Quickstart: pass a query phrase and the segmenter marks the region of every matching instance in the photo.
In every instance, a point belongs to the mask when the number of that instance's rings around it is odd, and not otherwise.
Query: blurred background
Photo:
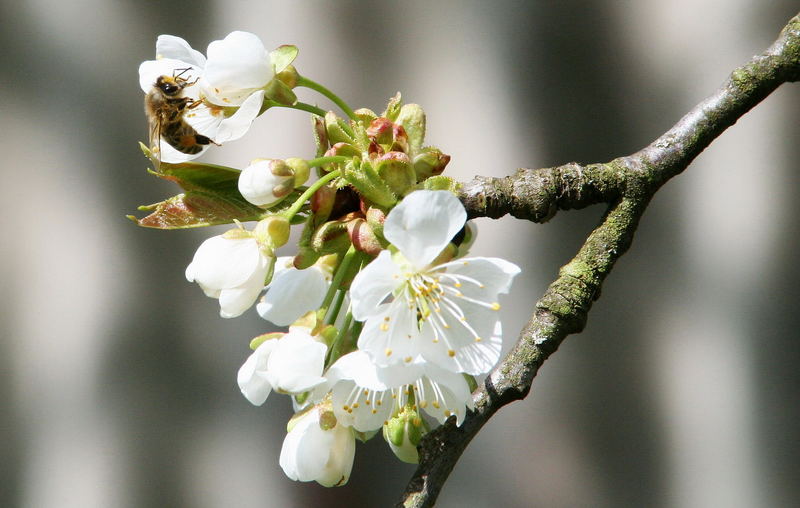
[[[166,232],[137,228],[124,215],[176,193],[175,188],[146,174],[147,162],[136,145],[148,135],[136,70],[141,61],[154,58],[156,36],[165,32],[183,37],[199,51],[234,30],[253,31],[270,47],[289,42],[299,46],[298,71],[336,91],[353,106],[380,110],[397,90],[428,113],[428,141],[453,156],[447,173],[463,181],[477,174],[504,176],[518,168],[605,161],[645,146],[718,86],[730,71],[769,45],[798,7],[796,0],[480,1],[335,2],[30,0],[0,3],[0,136],[3,156],[0,273],[0,507],[287,507],[386,506],[397,500],[414,468],[395,459],[380,438],[358,446],[350,484],[334,490],[288,480],[278,466],[278,456],[291,408],[287,397],[275,397],[254,408],[239,394],[234,376],[249,353],[248,340],[266,329],[254,310],[232,321],[219,318],[217,303],[183,278],[196,246],[218,230]],[[684,173],[656,194],[631,249],[612,272],[582,334],[569,337],[541,371],[527,400],[505,407],[473,441],[441,493],[438,506],[573,507],[780,507],[800,504],[800,265],[796,264],[799,231],[800,87],[786,84],[721,137]],[[475,254],[501,256],[524,267],[503,307],[507,349],[543,291],[598,222],[602,207],[561,213],[545,225],[482,219]],[[242,167],[254,157],[312,156],[313,142],[305,113],[270,110],[245,138],[210,153],[206,160]],[[300,92],[301,99],[331,107],[312,92]]]

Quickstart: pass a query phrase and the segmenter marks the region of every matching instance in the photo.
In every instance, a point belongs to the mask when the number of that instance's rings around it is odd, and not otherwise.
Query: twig
[[[428,507],[434,504],[439,492],[466,446],[491,416],[504,405],[526,397],[539,368],[568,335],[582,331],[592,304],[599,294],[600,287],[615,263],[628,249],[639,221],[654,193],[671,178],[685,170],[695,157],[726,129],[783,83],[800,80],[800,19],[799,15],[791,19],[776,41],[766,52],[733,71],[721,88],[695,107],[667,132],[639,152],[604,163],[584,165],[571,163],[556,167],[533,170],[521,169],[515,175],[504,178],[477,177],[462,187],[462,199],[471,217],[500,217],[506,214],[536,222],[546,222],[559,210],[582,208],[597,203],[608,203],[609,207],[602,224],[591,233],[575,257],[559,271],[559,275],[536,304],[533,315],[521,333],[515,346],[473,395],[475,407],[459,428],[452,419],[425,437],[420,446],[420,464],[397,506]]]

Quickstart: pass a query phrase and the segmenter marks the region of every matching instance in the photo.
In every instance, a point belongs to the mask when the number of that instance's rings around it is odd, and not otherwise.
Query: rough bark
[[[685,170],[693,160],[725,130],[782,84],[800,79],[800,19],[799,15],[791,19],[771,47],[734,71],[717,91],[695,107],[662,136],[635,153],[603,163],[585,165],[570,163],[551,168],[518,170],[515,175],[503,178],[478,177],[462,186],[461,197],[470,216],[498,218],[506,214],[536,222],[546,222],[559,210],[576,209],[599,203],[607,203],[609,207],[601,224],[589,236],[574,258],[560,270],[558,276],[535,305],[531,318],[522,331],[515,346],[474,393],[475,408],[459,428],[452,419],[426,436],[420,446],[420,463],[397,506],[426,507],[433,505],[442,487],[466,446],[493,414],[506,404],[526,397],[539,368],[567,336],[583,330],[592,304],[598,296],[602,283],[617,261],[630,247],[638,223],[654,193],[671,178]]]

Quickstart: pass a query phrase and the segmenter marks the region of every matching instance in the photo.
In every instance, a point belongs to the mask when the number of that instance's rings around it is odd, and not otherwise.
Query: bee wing
[[[160,167],[161,151],[161,136],[163,119],[161,114],[154,114],[149,119],[149,137],[150,157],[157,171]]]

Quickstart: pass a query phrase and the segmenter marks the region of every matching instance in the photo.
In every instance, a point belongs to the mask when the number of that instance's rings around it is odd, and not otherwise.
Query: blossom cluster
[[[186,278],[218,301],[222,318],[235,318],[254,306],[261,317],[286,331],[265,333],[251,340],[252,352],[238,371],[237,382],[246,400],[262,406],[273,391],[290,396],[295,410],[280,455],[280,465],[289,478],[332,486],[346,483],[353,464],[356,439],[367,441],[380,431],[397,457],[410,463],[418,460],[416,446],[430,427],[453,417],[459,426],[472,405],[473,377],[487,373],[498,361],[502,345],[498,295],[508,292],[519,267],[500,258],[468,256],[476,232],[456,194],[457,184],[442,174],[451,157],[424,143],[425,117],[422,107],[393,98],[381,115],[365,108],[353,110],[327,89],[301,76],[290,64],[298,52],[287,45],[269,53],[255,35],[237,31],[209,45],[207,58],[178,37],[161,35],[157,43],[157,59],[141,64],[140,81],[146,94],[160,76],[176,76],[190,69],[185,92],[192,102],[179,119],[219,145],[243,135],[257,116],[273,106],[290,107],[314,114],[315,158],[257,159],[240,171],[188,161],[198,155],[162,150],[157,174],[182,184],[187,192],[161,204],[139,224],[162,227],[188,227],[234,222],[233,229],[203,241],[186,270]],[[321,93],[342,109],[348,119],[297,101],[292,88],[303,86]],[[289,256],[276,255],[288,243],[293,226],[299,228],[299,241]],[[318,179],[305,186],[314,168]]]

